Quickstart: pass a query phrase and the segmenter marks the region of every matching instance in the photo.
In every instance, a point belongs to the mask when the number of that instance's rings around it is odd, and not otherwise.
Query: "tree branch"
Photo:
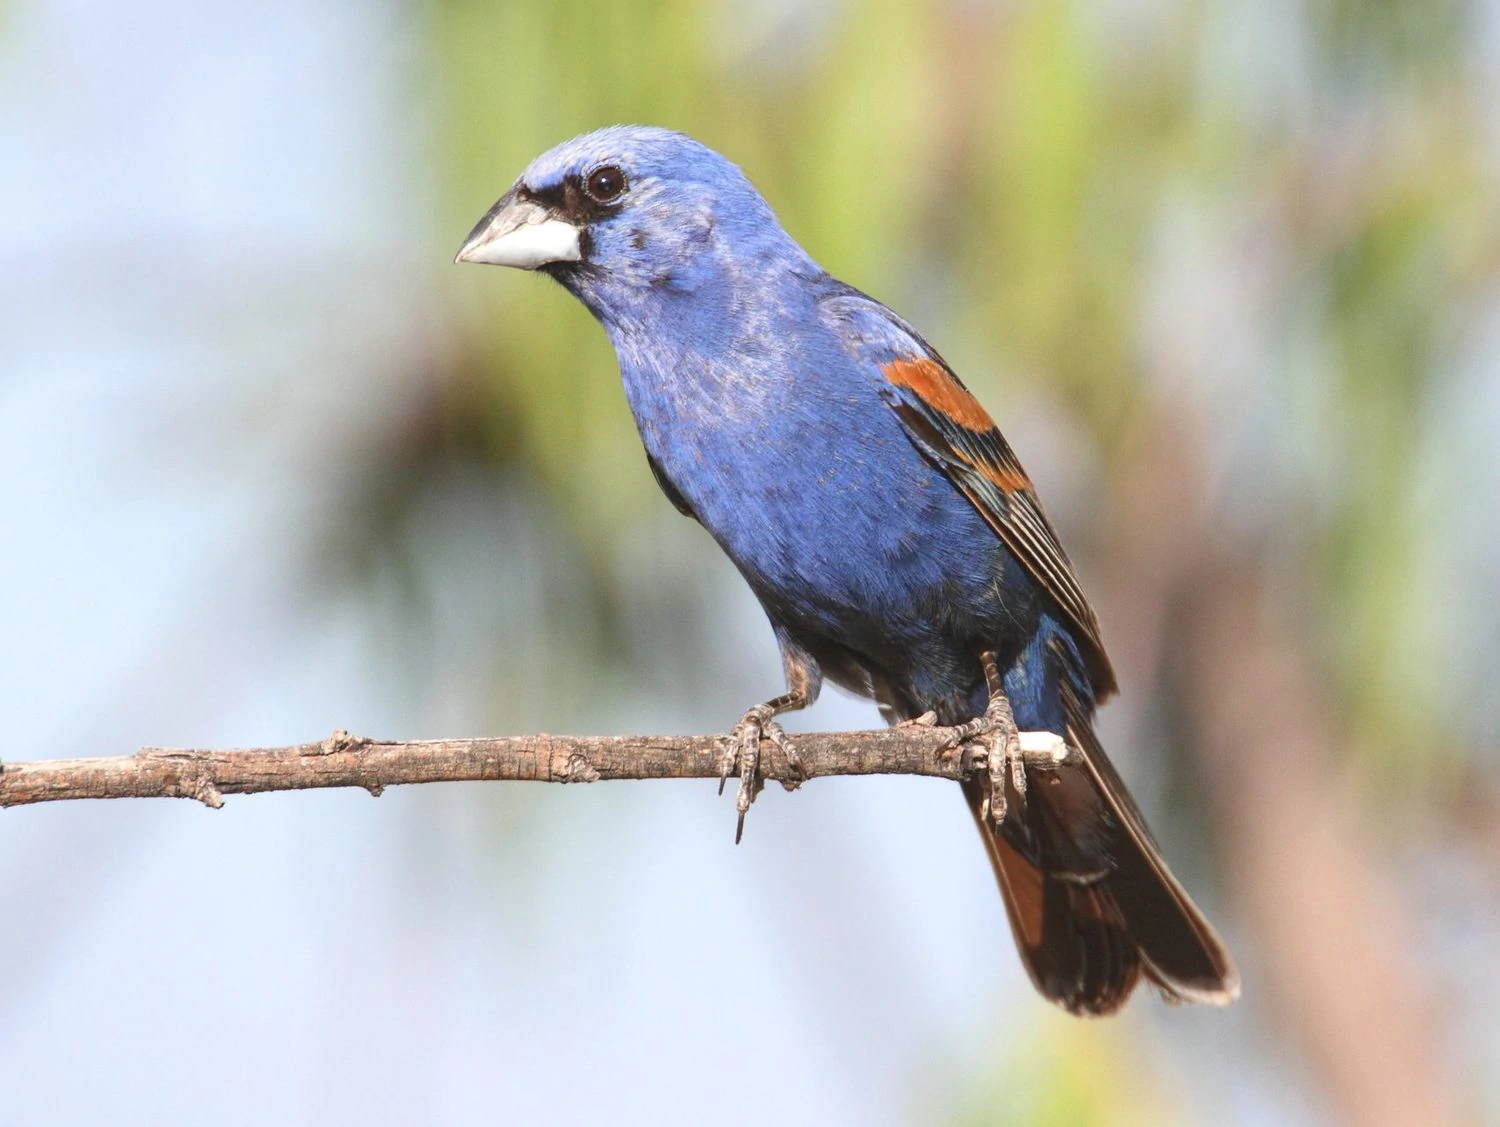
[[[617,779],[719,778],[721,749],[718,738],[705,736],[566,737],[546,735],[417,741],[374,741],[339,731],[325,741],[285,747],[223,750],[145,748],[133,756],[48,760],[4,764],[0,769],[0,807],[76,799],[172,797],[194,799],[217,809],[224,795],[321,788],[358,787],[378,796],[386,786],[436,782],[503,780],[573,783]],[[796,748],[805,778],[839,775],[902,774],[959,779],[965,774],[961,756],[937,754],[950,730],[925,726],[890,730],[796,735]],[[790,783],[785,759],[768,740],[762,743],[761,769],[766,780]]]

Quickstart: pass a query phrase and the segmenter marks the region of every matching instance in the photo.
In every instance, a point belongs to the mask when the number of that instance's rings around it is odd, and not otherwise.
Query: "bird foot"
[[[719,792],[722,796],[726,781],[732,773],[739,776],[739,786],[736,798],[737,820],[735,843],[741,842],[746,813],[764,785],[764,777],[760,769],[761,756],[760,745],[762,739],[767,739],[782,757],[784,769],[780,772],[785,790],[795,790],[806,777],[800,759],[782,727],[773,718],[777,710],[770,704],[760,704],[749,709],[727,737],[721,737],[721,750]]]
[[[1027,791],[1027,767],[1043,770],[1056,770],[1068,757],[1070,751],[1065,741],[1054,733],[1042,731],[1018,731],[1008,699],[998,693],[993,696],[983,715],[953,729],[938,753],[950,755],[956,751],[963,756],[963,766],[966,772],[984,768],[990,785],[981,807],[981,817],[990,821],[998,829],[1007,817],[1009,806],[1007,783],[1019,802],[1024,805]]]

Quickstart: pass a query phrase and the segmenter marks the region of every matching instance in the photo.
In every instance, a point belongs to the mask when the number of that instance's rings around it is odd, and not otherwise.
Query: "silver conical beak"
[[[523,269],[535,269],[550,263],[582,261],[581,230],[574,225],[558,218],[541,205],[529,200],[518,199],[514,189],[499,200],[472,230],[455,257],[455,261],[508,266]]]

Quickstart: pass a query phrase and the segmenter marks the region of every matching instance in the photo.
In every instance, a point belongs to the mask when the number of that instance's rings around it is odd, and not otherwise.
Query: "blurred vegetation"
[[[1463,3],[1329,1],[1309,7],[1229,5],[717,5],[685,0],[601,6],[451,0],[431,7],[432,73],[442,95],[438,145],[449,174],[449,231],[461,233],[532,157],[563,137],[626,119],[677,126],[735,157],[774,204],[786,225],[830,270],[912,315],[999,413],[1023,394],[1058,399],[1107,470],[1113,449],[1131,441],[1152,389],[1140,334],[1162,226],[1186,211],[1231,256],[1274,247],[1276,278],[1241,316],[1258,341],[1251,394],[1266,405],[1232,440],[1250,446],[1242,470],[1281,483],[1274,532],[1316,577],[1308,599],[1343,682],[1359,759],[1410,781],[1444,751],[1429,718],[1461,708],[1465,682],[1436,661],[1455,625],[1419,595],[1435,524],[1450,519],[1449,501],[1418,469],[1441,438],[1424,409],[1495,277],[1500,245],[1491,143],[1481,140],[1483,103],[1462,53],[1472,15]],[[490,277],[466,290],[483,374],[483,416],[496,454],[527,467],[599,561],[658,498],[641,462],[607,343],[583,310],[531,277]],[[1189,322],[1204,311],[1186,303],[1171,315]]]
[[[1121,1127],[1157,1125],[1184,1120],[1184,1110],[1165,1086],[1151,1084],[1141,1066],[1139,1046],[1132,1044],[1131,1032],[1119,1023],[1089,1023],[1083,1026],[1059,1013],[1048,1011],[1040,1015],[1025,1041],[992,1048],[995,1058],[1006,1064],[976,1079],[954,1118],[955,1127],[1044,1127],[1097,1123]]]
[[[582,307],[541,278],[508,271],[441,270],[465,231],[534,156],[566,137],[617,121],[649,122],[687,131],[740,163],[814,258],[917,323],[991,409],[1034,474],[1099,606],[1126,689],[1103,723],[1171,858],[1225,929],[1245,969],[1246,998],[1228,1013],[1173,1012],[1145,998],[1111,1023],[1076,1023],[1030,998],[1000,936],[953,939],[988,1025],[912,1032],[934,1057],[911,1062],[914,1122],[1062,1124],[1183,1122],[1206,1107],[1246,1122],[1382,1106],[1391,1069],[1500,1119],[1493,1006],[1500,896],[1500,597],[1500,378],[1500,0],[652,0],[604,5],[532,0],[426,0],[390,26],[416,35],[413,112],[441,193],[430,233],[440,323],[382,425],[358,429],[325,533],[319,576],[383,587],[394,615],[368,647],[440,675],[393,678],[442,717],[482,700],[503,728],[562,730],[627,716],[652,729],[661,709],[723,725],[778,677],[773,658],[751,669],[704,562],[715,550],[661,498],[643,459],[607,340]],[[517,939],[573,890],[556,874],[608,852],[640,815],[623,796],[491,788],[426,801],[413,834],[411,884],[436,885],[426,845],[474,802],[484,832],[529,854],[496,888]],[[59,152],[108,170],[135,138],[85,134],[88,100],[55,99]],[[46,8],[0,2],[0,51],[29,51],[53,32]],[[174,256],[146,177],[121,183],[152,226],[127,253],[157,268]],[[59,41],[59,86],[116,46],[103,19],[100,43]],[[157,128],[148,85],[116,91],[111,70],[90,97],[143,102],[129,129]],[[168,91],[270,81],[214,64]],[[347,306],[348,259],[329,265],[327,308]],[[392,65],[388,43],[341,44],[369,69]],[[307,283],[305,261],[269,257],[289,292]],[[1185,697],[1243,694],[1206,721]],[[788,1014],[850,1002],[833,987]],[[1257,725],[1294,734],[1280,760]],[[175,137],[154,153],[185,161],[196,147]],[[901,1083],[861,1073],[855,1061],[848,1087]],[[204,170],[168,163],[160,173],[192,180]],[[790,897],[786,933],[807,923]],[[1144,727],[1151,755],[1129,758]],[[18,863],[18,880],[52,871]]]
[[[1191,422],[1170,436],[1190,451],[1216,519],[1282,581],[1276,589],[1336,691],[1330,705],[1345,739],[1330,751],[1412,815],[1424,816],[1497,736],[1470,722],[1484,671],[1459,656],[1494,652],[1493,580],[1461,553],[1466,522],[1493,518],[1493,499],[1472,498],[1451,433],[1456,392],[1495,300],[1500,248],[1492,111],[1475,60],[1477,10],[1460,0],[1323,0],[1317,3],[725,4],[677,0],[625,5],[439,0],[428,7],[430,81],[437,96],[435,155],[446,173],[446,233],[456,240],[533,156],[568,136],[616,121],[680,127],[744,166],[794,235],[830,270],[912,317],[1005,424],[1019,404],[1062,418],[1084,498],[1064,539],[1087,543],[1116,473],[1171,417]],[[458,283],[472,336],[454,400],[480,422],[479,447],[554,505],[603,591],[622,540],[663,507],[641,457],[606,340],[579,306],[536,278],[494,272]],[[1151,1094],[1121,1084],[1106,1098],[1079,1087],[1003,1122],[1157,1121]],[[1099,1059],[1122,1050],[1111,1038],[1067,1031]],[[1034,440],[1010,427],[1024,458]]]

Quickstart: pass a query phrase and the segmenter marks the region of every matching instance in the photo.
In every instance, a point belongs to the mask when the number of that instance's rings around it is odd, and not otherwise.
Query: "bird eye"
[[[607,203],[617,199],[626,189],[626,180],[624,174],[617,166],[604,166],[589,173],[584,189],[591,199],[599,203]]]

